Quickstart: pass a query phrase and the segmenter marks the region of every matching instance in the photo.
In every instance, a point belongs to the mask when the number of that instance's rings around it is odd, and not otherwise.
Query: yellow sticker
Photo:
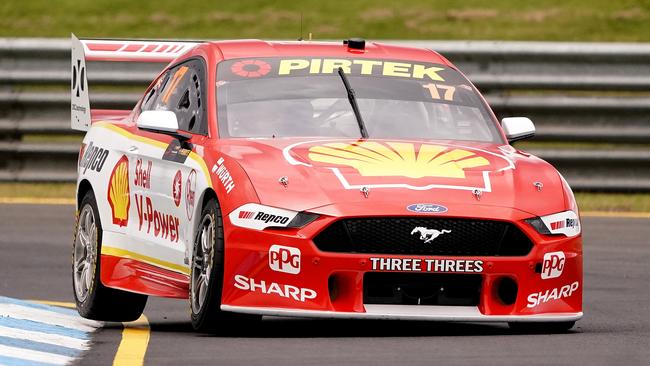
[[[481,167],[491,165],[488,160],[473,151],[434,144],[421,144],[417,150],[415,144],[400,142],[385,142],[363,141],[352,144],[338,143],[331,143],[310,147],[308,156],[311,161],[338,165],[349,166],[357,170],[361,176],[370,177],[378,177],[399,176],[411,178],[435,177],[454,178],[465,178],[465,169]]]
[[[443,77],[438,74],[445,69],[441,67],[429,66],[404,62],[358,59],[344,59],[316,58],[314,59],[284,59],[280,61],[278,75],[290,75],[295,72],[300,71],[306,71],[310,74],[335,74],[341,67],[346,74],[369,75],[377,75],[410,78],[421,79],[426,78],[433,81],[446,81]]]

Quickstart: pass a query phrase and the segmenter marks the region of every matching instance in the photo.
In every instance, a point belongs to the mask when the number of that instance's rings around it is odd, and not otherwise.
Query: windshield
[[[457,71],[444,65],[415,62],[362,59],[294,58],[261,58],[257,59],[233,59],[220,62],[217,69],[217,105],[220,137],[346,137],[361,138],[360,127],[350,103],[346,89],[338,72],[339,66],[343,69],[355,94],[359,109],[370,138],[468,140],[501,143],[501,139],[494,122],[484,103],[469,82]]]

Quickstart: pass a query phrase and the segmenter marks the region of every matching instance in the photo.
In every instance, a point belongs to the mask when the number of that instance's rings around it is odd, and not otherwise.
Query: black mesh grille
[[[409,273],[388,273],[368,272],[364,274],[363,286],[364,304],[390,304],[413,305],[439,305],[462,306],[474,306],[479,304],[482,279],[480,275],[469,275]]]
[[[382,217],[380,218],[359,218],[339,220],[328,227],[314,238],[314,242],[320,250],[330,252],[423,255],[478,256],[523,256],[529,254],[533,243],[514,225],[508,222],[462,219],[422,218],[410,217]],[[429,242],[424,242],[432,236],[430,230],[448,230]],[[419,227],[426,228],[421,232],[412,232]],[[422,232],[426,236],[421,239]]]

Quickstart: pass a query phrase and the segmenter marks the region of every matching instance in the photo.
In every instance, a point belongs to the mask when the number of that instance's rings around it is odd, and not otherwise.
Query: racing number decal
[[[175,72],[172,78],[170,86],[167,88],[164,94],[162,99],[165,104],[167,104],[173,92],[189,68],[186,66],[182,66]]]
[[[432,99],[437,100],[443,99],[446,101],[453,101],[454,96],[456,88],[454,86],[439,84],[430,83],[423,85],[423,88],[427,88],[430,93]],[[445,91],[441,99],[440,90]]]

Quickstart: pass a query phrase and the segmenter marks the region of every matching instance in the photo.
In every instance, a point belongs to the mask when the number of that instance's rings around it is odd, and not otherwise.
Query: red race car
[[[512,147],[509,142],[533,136],[535,128],[528,118],[504,118],[500,124],[476,88],[447,59],[430,50],[385,45],[354,38],[340,43],[308,42],[270,42],[250,40],[191,43],[186,42],[79,40],[73,36],[72,67],[72,128],[87,131],[81,147],[78,166],[78,213],[73,254],[73,284],[78,311],[86,318],[126,322],[141,315],[148,295],[189,299],[193,326],[199,330],[217,328],[222,320],[270,315],[308,317],[507,322],[513,327],[564,331],[582,317],[582,239],[578,209],[570,187],[551,164]],[[170,62],[131,111],[90,110],[85,60],[108,61]]]

